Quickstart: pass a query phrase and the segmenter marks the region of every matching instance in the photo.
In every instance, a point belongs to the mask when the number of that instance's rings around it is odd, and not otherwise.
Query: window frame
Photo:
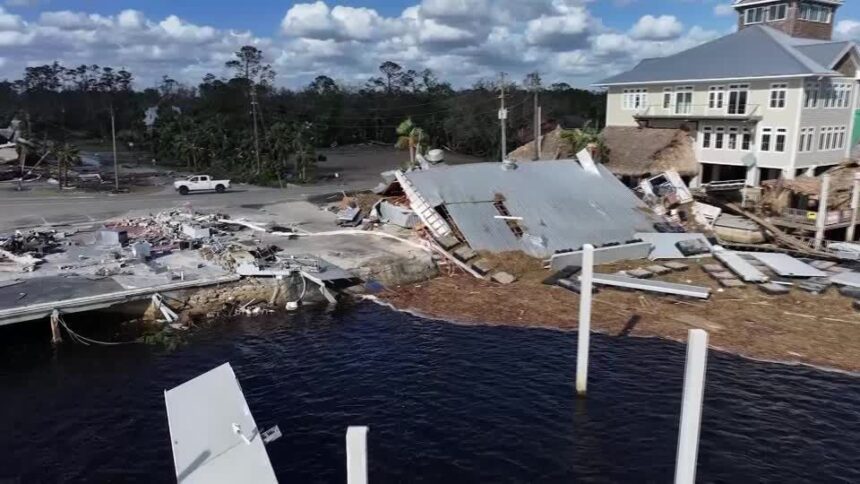
[[[713,136],[714,132],[713,127],[709,126],[702,126],[702,138],[701,149],[713,149],[712,146]]]
[[[726,108],[726,85],[715,85],[713,86],[709,86],[708,91],[708,110],[711,111],[725,112]]]
[[[719,150],[723,150],[725,146],[725,141],[726,127],[716,127],[715,132],[714,149]]]
[[[761,127],[761,134],[759,144],[759,152],[770,152],[773,144],[773,128],[769,127]]]
[[[776,128],[775,132],[774,141],[774,152],[780,153],[784,153],[786,151],[788,138],[787,136],[788,130],[785,128]]]
[[[789,86],[788,83],[770,83],[769,97],[769,101],[768,103],[769,109],[778,110],[782,110],[786,108],[787,104],[787,95]]]
[[[753,140],[752,131],[748,128],[743,128],[741,131],[741,135],[740,151],[745,151],[747,152],[752,150],[754,145],[753,144]]]

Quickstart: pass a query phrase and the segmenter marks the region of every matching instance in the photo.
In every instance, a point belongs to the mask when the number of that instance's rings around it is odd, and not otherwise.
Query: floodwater
[[[175,482],[162,392],[227,361],[232,363],[260,428],[279,424],[284,436],[267,447],[280,482],[345,482],[345,431],[348,425],[368,425],[370,482],[530,482],[672,482],[685,354],[685,346],[667,341],[593,335],[589,397],[581,402],[574,399],[575,333],[533,329],[457,325],[423,319],[364,303],[334,310],[310,309],[299,313],[233,321],[202,331],[176,351],[141,345],[107,348],[65,344],[55,352],[50,348],[47,326],[0,329],[0,482]],[[705,483],[860,482],[860,378],[806,368],[753,362],[712,351],[709,356],[697,481]],[[100,327],[78,323],[79,332],[95,337]]]

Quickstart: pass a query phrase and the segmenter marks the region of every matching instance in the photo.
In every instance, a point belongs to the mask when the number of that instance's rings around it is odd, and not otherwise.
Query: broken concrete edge
[[[241,276],[234,274],[211,279],[192,281],[185,281],[174,283],[84,297],[36,304],[33,305],[0,310],[0,326],[38,319],[49,316],[54,309],[58,310],[64,313],[73,313],[101,309],[123,303],[150,297],[152,294],[184,289],[209,286],[233,282],[240,280]]]

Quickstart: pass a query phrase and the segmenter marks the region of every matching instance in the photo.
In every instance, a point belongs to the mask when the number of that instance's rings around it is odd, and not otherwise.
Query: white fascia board
[[[786,79],[816,77],[838,77],[842,75],[835,72],[828,72],[826,73],[814,73],[787,75],[774,75],[768,76],[746,77],[715,78],[701,79],[671,80],[673,79],[653,81],[626,82],[616,83],[598,83],[590,85],[594,87],[631,86],[640,85],[670,84],[681,83],[728,82],[738,82],[755,80],[778,79]]]

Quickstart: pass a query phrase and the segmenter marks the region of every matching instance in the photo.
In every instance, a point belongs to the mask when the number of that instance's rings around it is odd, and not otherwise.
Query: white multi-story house
[[[644,60],[631,70],[606,79],[596,84],[608,89],[606,127],[635,126],[651,128],[684,128],[692,137],[700,170],[695,182],[745,179],[748,186],[756,186],[763,180],[784,177],[788,179],[842,162],[849,157],[858,93],[857,83],[860,52],[852,41],[832,41],[834,16],[843,0],[736,0],[734,7],[740,16],[737,32],[671,56]]]

